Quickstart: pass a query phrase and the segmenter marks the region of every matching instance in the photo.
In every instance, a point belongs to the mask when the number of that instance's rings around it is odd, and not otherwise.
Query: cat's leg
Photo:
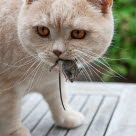
[[[0,136],[30,136],[30,134],[28,130],[21,124],[20,113],[21,106],[20,102],[21,98],[16,91],[11,90],[2,94],[0,94]]]
[[[42,91],[42,93],[46,101],[47,101],[52,113],[53,118],[56,124],[59,126],[66,128],[74,128],[79,126],[83,123],[84,117],[80,112],[77,112],[72,109],[68,103],[68,97],[66,93],[66,88],[65,90],[64,81],[62,84],[62,90],[63,100],[66,110],[66,111],[63,109],[62,104],[60,98],[59,88],[58,85],[58,81],[54,81],[54,83],[52,80],[52,84],[51,82],[47,87],[46,85],[46,89]]]

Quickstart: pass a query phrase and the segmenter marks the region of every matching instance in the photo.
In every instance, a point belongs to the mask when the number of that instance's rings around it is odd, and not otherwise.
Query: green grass
[[[103,77],[104,80],[107,81],[115,81],[136,82],[136,0],[115,0],[113,8],[115,21],[115,35],[111,46],[106,54],[107,57],[117,59],[121,59],[121,60],[113,61],[108,60],[108,62],[114,70],[123,75],[126,79],[127,80],[115,78],[111,78],[104,76]],[[128,58],[126,59],[122,59],[120,58]]]

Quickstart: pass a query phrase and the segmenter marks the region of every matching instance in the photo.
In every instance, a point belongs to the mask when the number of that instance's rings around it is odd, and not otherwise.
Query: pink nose
[[[53,50],[53,53],[57,56],[59,57],[62,53],[61,51],[57,50]]]

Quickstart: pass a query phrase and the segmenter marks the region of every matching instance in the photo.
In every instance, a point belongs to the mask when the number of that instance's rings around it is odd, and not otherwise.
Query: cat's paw
[[[14,132],[9,135],[11,136],[31,136],[31,135],[28,129],[23,127],[22,127],[18,129]]]
[[[79,112],[71,111],[66,111],[58,117],[56,118],[55,119],[56,124],[61,127],[66,128],[74,128],[78,127],[82,125],[84,120],[84,116]]]

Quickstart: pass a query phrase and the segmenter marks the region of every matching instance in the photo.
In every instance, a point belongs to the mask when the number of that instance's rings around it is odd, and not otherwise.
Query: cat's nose
[[[59,57],[62,53],[61,51],[57,50],[53,50],[53,53],[57,56]]]

